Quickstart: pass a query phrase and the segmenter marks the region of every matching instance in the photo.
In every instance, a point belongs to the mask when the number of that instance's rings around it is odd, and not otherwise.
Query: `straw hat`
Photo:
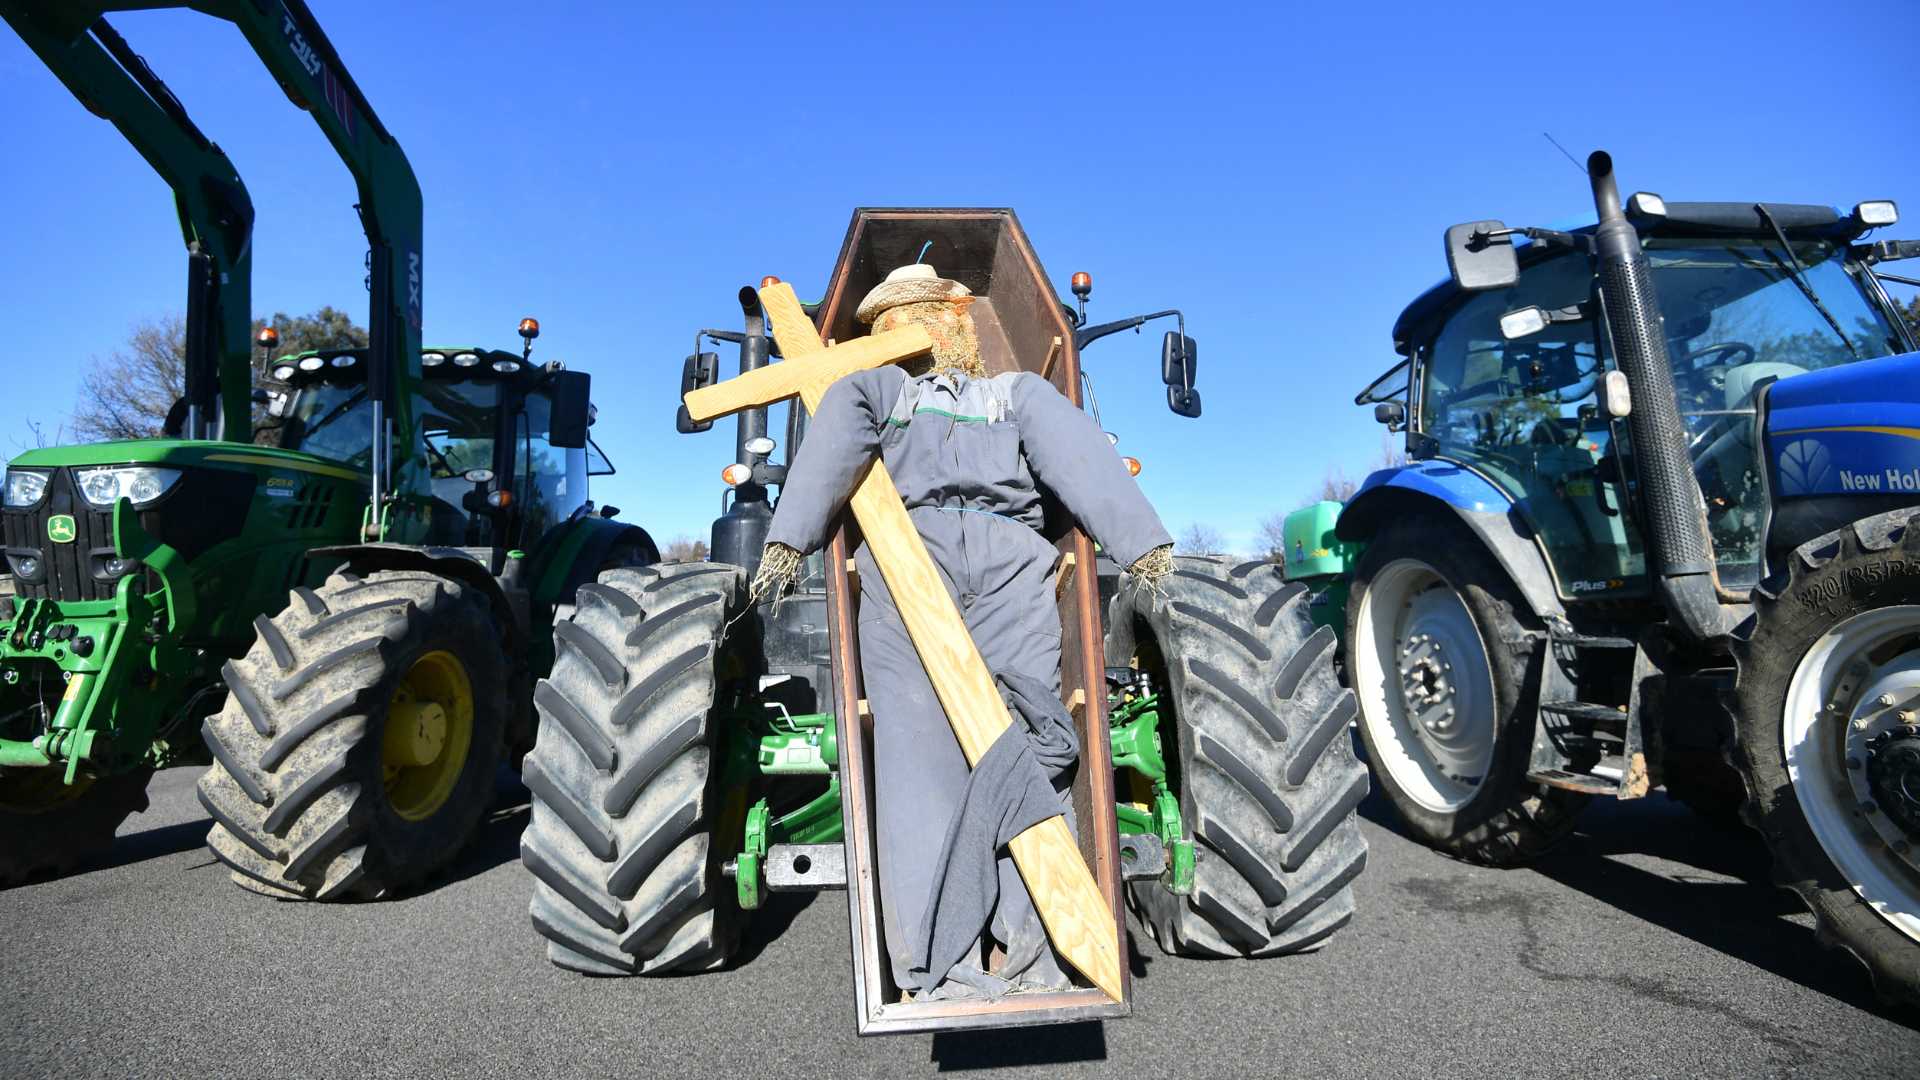
[[[868,293],[856,308],[856,317],[861,323],[871,324],[884,310],[912,303],[946,301],[971,295],[970,290],[959,282],[939,277],[932,265],[917,263],[897,268],[888,274],[884,281]]]

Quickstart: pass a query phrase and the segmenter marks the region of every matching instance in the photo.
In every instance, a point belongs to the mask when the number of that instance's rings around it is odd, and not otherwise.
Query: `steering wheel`
[[[1752,363],[1758,355],[1752,345],[1743,342],[1732,341],[1718,343],[1686,352],[1674,366],[1677,388],[1684,394],[1708,394],[1716,398],[1723,392],[1727,372],[1733,367]],[[1682,412],[1687,411],[1683,398]],[[1705,358],[1709,363],[1700,363]]]
[[[1710,367],[1737,366],[1752,363],[1758,354],[1752,345],[1743,342],[1729,341],[1714,344],[1687,352],[1681,359],[1681,366],[1694,370]],[[1698,363],[1704,357],[1724,356],[1728,359],[1707,364]]]

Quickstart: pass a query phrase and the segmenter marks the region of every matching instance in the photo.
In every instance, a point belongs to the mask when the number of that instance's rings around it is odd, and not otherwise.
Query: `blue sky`
[[[1580,6],[1371,3],[1295,11],[1288,5],[654,5],[315,1],[329,36],[410,158],[426,194],[426,338],[513,348],[515,321],[532,313],[546,328],[535,355],[592,372],[601,419],[595,435],[621,470],[594,492],[660,537],[703,535],[716,509],[731,431],[679,437],[672,429],[679,366],[698,327],[736,325],[735,290],[771,272],[818,296],[855,205],[1012,205],[1064,297],[1074,270],[1094,273],[1094,320],[1177,305],[1201,347],[1202,420],[1171,415],[1157,377],[1158,333],[1109,338],[1088,351],[1106,424],[1147,467],[1141,481],[1174,532],[1203,521],[1248,549],[1259,519],[1305,501],[1330,466],[1358,475],[1380,451],[1381,431],[1351,396],[1392,359],[1388,331],[1402,305],[1446,272],[1440,239],[1447,224],[1485,217],[1544,224],[1591,211],[1582,177],[1541,132],[1580,155],[1599,146],[1614,153],[1623,186],[1681,199],[1899,200],[1909,215],[1897,235],[1920,234],[1920,83],[1910,75],[1920,4],[1734,4]],[[71,410],[82,371],[139,321],[183,308],[184,258],[167,190],[109,125],[85,112],[12,34],[0,34],[0,79],[9,163],[0,172],[11,227],[0,268],[8,310],[0,448],[14,453],[34,418],[53,428]],[[113,20],[241,170],[256,204],[255,311],[366,310],[353,186],[312,122],[289,105],[233,29],[189,12],[135,12]]]

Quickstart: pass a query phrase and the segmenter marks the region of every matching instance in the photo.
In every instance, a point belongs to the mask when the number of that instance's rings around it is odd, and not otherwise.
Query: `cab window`
[[[1569,254],[1533,264],[1513,287],[1471,295],[1454,311],[1423,353],[1418,429],[1435,440],[1438,456],[1466,465],[1508,493],[1542,540],[1564,596],[1630,592],[1643,586],[1644,563],[1638,537],[1622,511],[1617,458],[1609,425],[1598,409],[1596,392],[1603,369],[1597,344],[1589,263],[1583,255]],[[1568,316],[1539,333],[1509,342],[1499,326],[1501,315],[1530,305]]]

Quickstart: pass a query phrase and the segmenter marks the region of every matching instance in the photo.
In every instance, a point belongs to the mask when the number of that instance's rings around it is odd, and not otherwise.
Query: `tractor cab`
[[[510,352],[472,348],[429,348],[420,354],[421,375],[411,394],[412,415],[423,444],[427,484],[425,544],[437,546],[505,550],[533,547],[557,526],[590,509],[587,477],[612,473],[611,464],[586,435],[594,413],[587,399],[587,376],[553,364],[537,365]],[[275,424],[263,430],[261,440],[367,470],[374,451],[374,415],[368,392],[364,349],[328,349],[281,357],[269,374],[286,389],[269,395],[268,411]]]
[[[1361,400],[1392,403],[1378,414],[1396,429],[1407,429],[1410,457],[1451,464],[1486,481],[1519,512],[1545,551],[1556,593],[1564,600],[1640,597],[1648,594],[1645,536],[1632,507],[1638,484],[1628,423],[1635,396],[1618,369],[1590,256],[1594,225],[1566,233],[1528,229],[1513,245],[1517,273],[1503,286],[1481,289],[1455,278],[1428,291],[1405,310],[1393,332],[1408,383],[1389,392],[1371,386]],[[1670,379],[1692,474],[1701,494],[1721,589],[1736,596],[1750,589],[1764,573],[1770,485],[1757,419],[1764,387],[1806,373],[1910,351],[1915,345],[1858,244],[1862,210],[1849,215],[1823,206],[1733,203],[1664,203],[1649,197],[1630,205],[1658,298]]]

